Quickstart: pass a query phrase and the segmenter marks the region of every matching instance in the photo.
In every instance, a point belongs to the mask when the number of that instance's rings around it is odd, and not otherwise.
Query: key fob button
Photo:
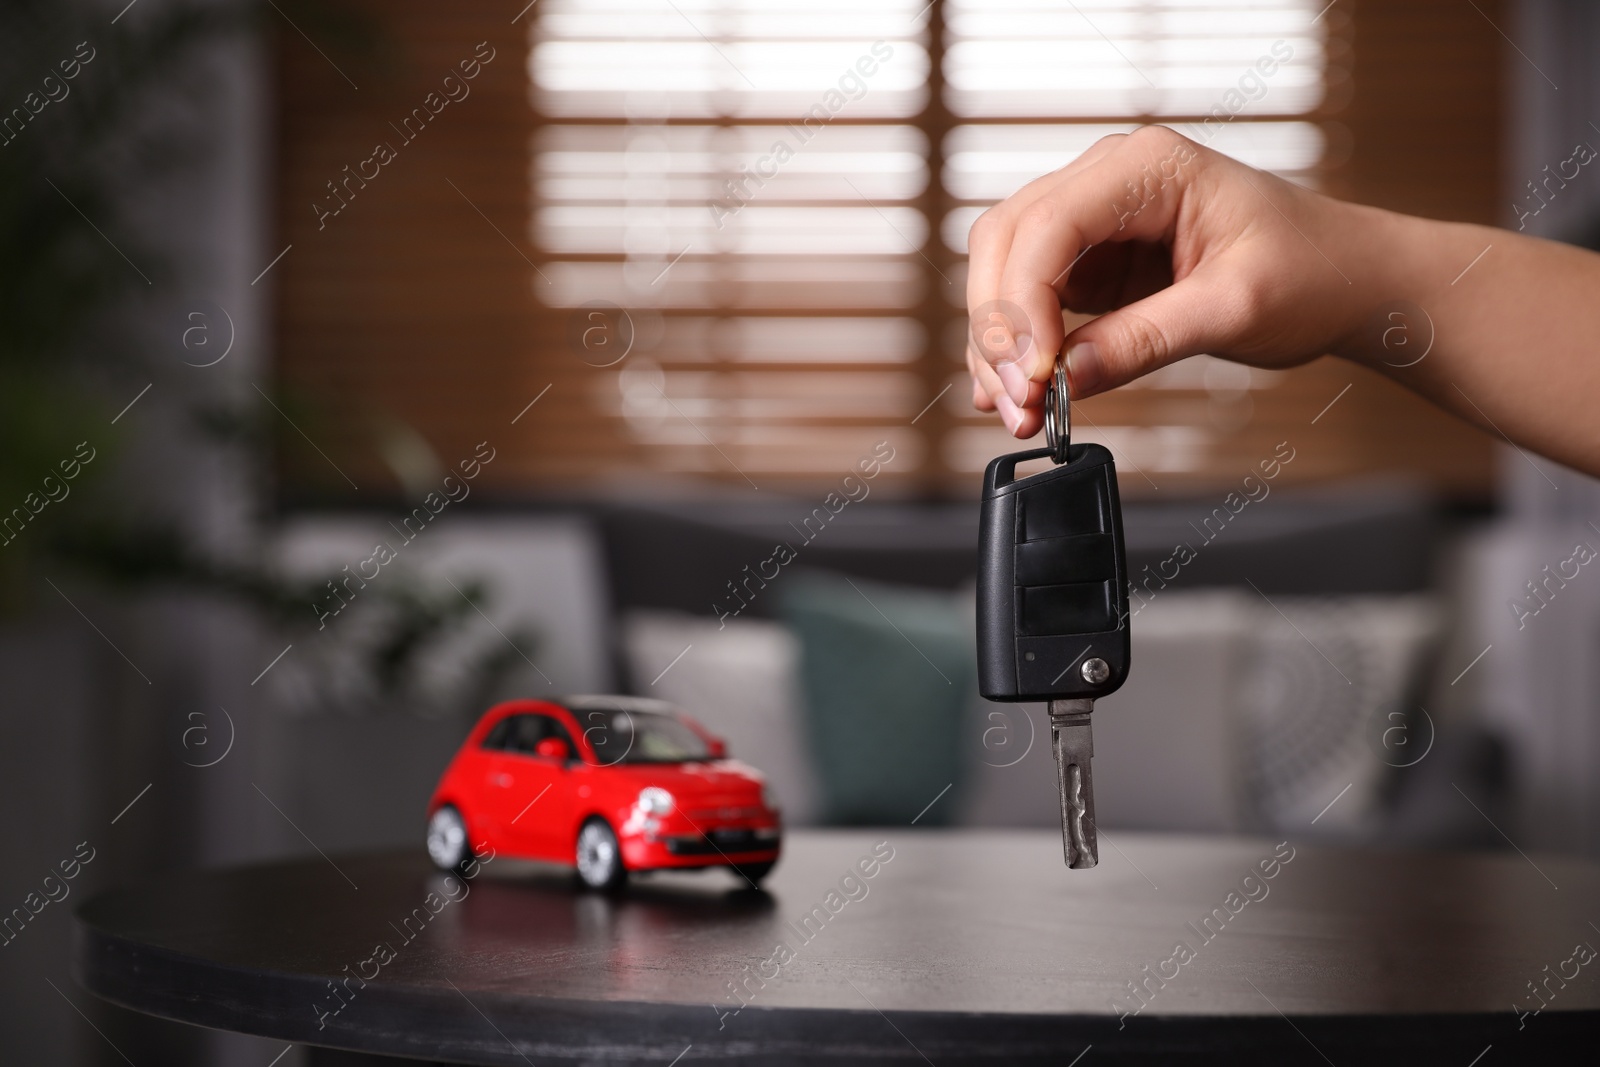
[[[1014,476],[1017,464],[1051,455],[1048,449],[1005,455],[993,460],[986,473],[981,516],[978,619],[980,693],[989,699],[1019,701],[1101,697],[1114,691],[1125,679],[1130,658],[1126,564],[1115,469],[1110,453],[1099,444],[1083,443],[1071,446],[1067,463],[1019,479]],[[1080,668],[1091,657],[1104,667],[1087,673]]]

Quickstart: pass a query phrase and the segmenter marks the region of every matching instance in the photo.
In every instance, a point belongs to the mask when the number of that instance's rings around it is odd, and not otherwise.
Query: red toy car
[[[551,700],[520,700],[499,704],[483,715],[445,771],[428,805],[427,852],[438,867],[454,871],[471,860],[473,846],[519,857],[574,865],[587,886],[609,889],[622,885],[630,871],[727,866],[754,884],[770,873],[780,853],[781,822],[778,809],[758,770],[728,758],[722,741],[665,702],[620,696],[594,696]]]

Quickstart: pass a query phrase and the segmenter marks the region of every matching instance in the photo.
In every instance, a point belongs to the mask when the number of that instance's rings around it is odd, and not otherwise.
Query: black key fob
[[[1129,612],[1124,544],[1116,474],[1111,453],[1098,443],[1064,444],[1060,446],[999,456],[986,467],[981,515],[977,610],[979,689],[984,697],[1002,702],[1104,697],[1126,680],[1130,662]],[[1046,457],[1057,459],[1055,467],[1017,480],[1015,473],[1018,463]]]

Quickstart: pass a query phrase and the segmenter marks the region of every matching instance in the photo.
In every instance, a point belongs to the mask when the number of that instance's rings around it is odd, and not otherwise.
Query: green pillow
[[[964,717],[975,701],[976,671],[971,599],[952,593],[877,583],[817,572],[793,574],[780,595],[780,611],[800,642],[800,676],[805,708],[806,732],[822,794],[822,819],[833,824],[906,824],[926,810],[916,825],[941,825],[951,820],[959,787]]]

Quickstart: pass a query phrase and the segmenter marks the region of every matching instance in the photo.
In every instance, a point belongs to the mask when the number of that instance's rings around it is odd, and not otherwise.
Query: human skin
[[[1465,419],[1552,459],[1600,476],[1600,254],[1495,228],[1422,219],[1324,197],[1210,150],[1163,126],[1103,138],[1073,162],[1026,185],[975,221],[969,239],[968,309],[973,318],[966,355],[977,409],[997,412],[1014,437],[1029,438],[1041,429],[1045,386],[1062,352],[1074,400],[1104,391],[1198,352],[1258,367],[1288,368],[1328,353],[1374,369]],[[1382,343],[1386,309],[1409,305],[1422,309],[1433,326],[1433,347],[1409,367]],[[1060,309],[1099,316],[1066,334]],[[992,315],[996,305],[1020,310],[1020,315]]]

